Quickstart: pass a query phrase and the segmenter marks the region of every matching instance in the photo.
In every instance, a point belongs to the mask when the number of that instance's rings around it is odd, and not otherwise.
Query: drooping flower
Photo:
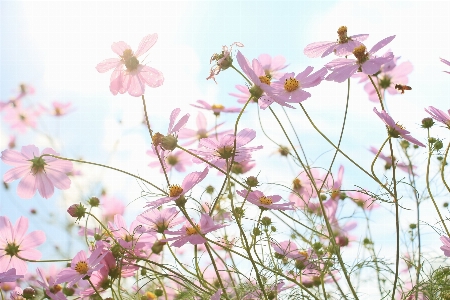
[[[217,133],[217,128],[218,128],[225,123],[220,123],[208,130],[207,127],[207,121],[205,117],[202,112],[198,112],[196,120],[197,130],[185,128],[180,129],[178,134],[178,138],[183,139],[190,139],[182,146],[187,146],[192,144],[204,138],[211,137],[209,136],[218,138],[224,134],[227,134],[231,132],[231,130],[222,131]]]
[[[137,217],[137,221],[143,224],[148,230],[157,232],[162,234],[165,230],[175,226],[185,221],[180,217],[176,218],[179,212],[174,206],[170,208],[166,208],[161,210],[155,209],[150,209],[141,214]]]
[[[17,279],[24,278],[24,275],[17,275],[16,273],[16,269],[14,268],[12,268],[4,272],[0,272],[0,283],[7,282],[15,282]]]
[[[176,240],[172,245],[174,247],[180,247],[189,242],[194,245],[206,243],[206,239],[201,235],[205,235],[208,233],[227,226],[227,224],[215,224],[212,218],[207,214],[202,214],[200,221],[197,225],[194,220],[193,222],[196,228],[192,227],[191,223],[187,219],[183,226],[180,230],[176,231],[165,230],[164,234],[173,235],[177,235],[174,237],[168,238],[160,241],[164,242]],[[197,233],[200,232],[201,234]]]
[[[3,151],[1,158],[3,162],[14,167],[4,174],[3,180],[8,183],[20,178],[22,178],[17,188],[17,192],[20,197],[26,199],[33,197],[37,189],[41,196],[47,199],[53,195],[55,187],[62,190],[69,189],[71,182],[67,174],[73,170],[72,162],[48,156],[41,157],[41,155],[50,154],[58,156],[59,154],[50,148],[45,148],[40,155],[38,147],[31,145],[28,146],[23,146],[20,152],[8,149]]]
[[[281,201],[282,197],[278,195],[273,195],[267,196],[259,190],[252,191],[250,192],[246,190],[236,191],[237,195],[238,194],[244,198],[249,202],[257,206],[261,209],[287,210],[293,210],[294,202],[284,203],[277,203]]]
[[[73,111],[72,104],[71,102],[63,103],[58,101],[54,101],[53,100],[51,109],[46,110],[51,114],[57,117],[59,117],[67,114]]]
[[[24,217],[20,217],[16,222],[14,226],[11,223],[8,217],[0,216],[0,272],[4,272],[10,269],[15,268],[17,272],[17,275],[23,275],[27,273],[27,266],[26,262],[18,257],[19,256],[31,260],[39,260],[42,254],[37,250],[35,248],[44,242],[46,238],[44,232],[39,230],[37,231],[33,231],[26,235],[25,234],[28,228],[28,219]]]
[[[383,110],[380,113],[375,107],[373,111],[374,111],[386,125],[387,127],[389,136],[393,138],[397,138],[401,137],[410,142],[422,147],[426,146],[420,142],[416,139],[411,136],[410,137],[410,132],[406,130],[401,126],[396,123],[395,122],[390,115]]]
[[[151,67],[140,64],[139,57],[147,52],[156,42],[159,36],[155,33],[144,37],[139,45],[138,49],[135,53],[128,44],[122,41],[118,42],[112,44],[111,48],[120,58],[112,58],[104,60],[96,66],[97,72],[104,73],[114,68],[110,81],[110,90],[114,96],[118,93],[124,94],[126,91],[132,96],[138,97],[144,94],[145,90],[145,85],[155,88],[161,86],[164,81],[163,73]]]
[[[365,46],[361,45],[352,50],[356,59],[339,58],[332,61],[325,65],[328,69],[332,71],[325,79],[331,81],[342,82],[351,77],[355,72],[360,71],[368,75],[372,75],[378,72],[383,64],[387,63],[394,59],[393,53],[389,52],[379,57],[375,57],[375,53],[393,40],[396,36],[391,36],[382,40],[373,46],[371,50],[368,53]]]
[[[439,122],[443,123],[445,125],[450,129],[450,108],[447,113],[439,109],[432,106],[429,106],[427,110],[425,107],[425,111],[432,116],[432,118]]]
[[[236,136],[231,134],[224,135],[218,140],[211,138],[205,138],[200,140],[200,148],[196,150],[191,150],[212,164],[220,168],[224,168],[228,160],[230,162],[232,157],[234,156],[234,162],[241,162],[251,160],[251,152],[262,148],[262,146],[252,147],[244,147],[256,137],[256,131],[247,128],[240,131]],[[193,158],[193,163],[202,163],[203,161],[197,158]],[[236,140],[236,148],[233,147]]]
[[[374,80],[381,95],[383,95],[385,90],[392,95],[396,95],[400,92],[394,88],[396,84],[405,85],[408,83],[408,76],[413,70],[413,66],[411,62],[403,62],[397,66],[396,61],[399,57],[395,57],[392,61],[381,66],[381,72]],[[369,96],[369,100],[373,102],[379,102],[379,98],[375,89],[370,81],[364,85],[364,89]],[[368,76],[363,73],[356,73],[351,77],[359,77],[361,78],[359,82],[364,82],[369,80]]]
[[[37,268],[36,272],[40,279],[41,280],[36,280],[44,289],[45,293],[50,299],[55,300],[65,300],[67,299],[63,292],[63,287],[60,285],[55,283],[55,279],[52,277],[47,278],[44,274],[42,270],[43,269]]]
[[[218,53],[213,54],[210,60],[210,63],[214,61],[216,62],[215,66],[212,67],[210,71],[210,75],[206,78],[207,80],[212,79],[217,83],[215,79],[215,76],[219,74],[222,70],[225,70],[229,68],[232,64],[233,60],[231,56],[233,46],[241,47],[245,47],[242,43],[238,42],[234,42],[228,49],[228,47],[224,45],[220,54]]]
[[[108,252],[102,253],[103,249],[97,247],[91,254],[88,258],[84,250],[79,251],[71,261],[71,266],[62,270],[58,275],[55,281],[55,285],[56,284],[67,282],[67,287],[71,287],[87,276],[91,276],[93,272],[100,270],[104,266],[100,262]]]
[[[441,62],[443,62],[445,64],[450,66],[450,61],[446,60],[442,58],[440,58]],[[450,74],[450,72],[448,71],[442,71],[449,74]]]
[[[272,83],[272,87],[275,87],[274,95],[270,98],[282,106],[293,108],[292,106],[286,103],[299,103],[305,100],[311,96],[311,94],[303,89],[307,88],[317,86],[324,78],[327,73],[327,69],[323,68],[311,74],[314,68],[309,65],[304,71],[300,73],[295,76],[295,73],[287,73],[282,76],[278,81]],[[270,105],[268,101],[268,105]]]
[[[178,205],[184,205],[186,200],[184,195],[205,178],[208,173],[208,168],[206,168],[201,172],[194,172],[187,175],[184,179],[181,186],[176,184],[169,186],[169,195],[154,201],[150,201],[145,207],[150,207],[151,209],[156,208],[166,203],[173,201]]]
[[[25,133],[28,128],[37,128],[37,119],[41,113],[31,108],[26,108],[22,106],[21,102],[16,101],[14,106],[6,106],[3,110],[5,115],[3,119],[5,123],[10,125],[11,129],[16,130],[21,133]]]
[[[346,56],[352,54],[353,49],[361,45],[361,42],[367,39],[369,35],[367,34],[360,34],[351,36],[347,36],[347,26],[340,26],[337,32],[338,34],[338,41],[322,42],[318,42],[312,43],[306,46],[304,50],[304,54],[311,58],[319,57],[319,56],[323,58],[331,53],[335,53],[335,55],[340,56]]]
[[[385,167],[386,170],[389,170],[392,166],[392,158],[391,156],[387,156],[384,154],[380,152],[379,156],[377,156],[386,162]],[[409,166],[401,162],[397,162],[396,158],[394,156],[394,160],[396,163],[396,167],[405,172],[410,173],[411,173]],[[371,146],[369,150],[374,154],[376,155],[379,151],[378,149],[372,146]],[[417,168],[416,166],[412,166],[412,168],[413,170]]]
[[[215,104],[211,105],[205,101],[201,100],[197,100],[197,104],[198,103],[201,105],[191,104],[191,106],[192,106],[203,109],[213,111],[214,115],[219,116],[221,112],[236,113],[241,111],[241,109],[236,107],[226,108],[223,105],[219,104]]]
[[[171,112],[169,125],[167,135],[165,136],[158,132],[154,134],[152,138],[152,142],[155,147],[159,146],[166,150],[172,151],[176,148],[178,140],[178,131],[182,129],[186,124],[189,119],[190,114],[185,114],[175,125],[175,121],[182,110],[180,108],[176,108]]]

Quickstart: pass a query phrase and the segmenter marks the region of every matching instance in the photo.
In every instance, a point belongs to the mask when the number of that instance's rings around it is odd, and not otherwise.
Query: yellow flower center
[[[157,299],[157,297],[154,293],[150,292],[146,292],[144,296],[147,297],[148,300],[152,300]]]
[[[88,271],[89,270],[88,265],[86,261],[79,261],[76,265],[74,269],[80,274],[86,274]]]
[[[305,251],[299,251],[300,256],[301,254],[306,260],[308,257],[308,253]]]
[[[176,156],[172,155],[168,155],[166,159],[167,163],[172,166],[175,166],[178,162],[178,158]]]
[[[298,190],[299,189],[303,186],[302,185],[301,181],[297,178],[296,177],[293,181],[293,188]]]
[[[124,63],[128,71],[132,71],[136,69],[139,65],[139,61],[134,55],[131,49],[128,49],[124,50],[124,51],[122,56],[121,56]]]
[[[364,45],[360,45],[360,46],[354,48],[353,53],[354,55],[357,59],[359,64],[363,64],[365,62],[369,59],[369,55],[366,51],[366,47]]]
[[[169,196],[172,197],[177,197],[183,192],[183,188],[182,188],[178,185],[170,185],[169,188]]]
[[[59,285],[55,285],[49,289],[51,293],[55,294],[61,291],[62,290],[62,286],[58,284]]]
[[[225,107],[223,105],[219,104],[214,104],[210,107],[213,109],[218,110],[223,110]]]
[[[62,114],[61,110],[59,109],[61,108],[55,108],[55,115],[57,116],[61,116]]]
[[[342,26],[340,27],[339,27],[337,32],[339,37],[338,43],[339,42],[340,44],[344,43],[347,43],[348,41],[347,32],[347,28],[346,26]]]
[[[186,227],[186,234],[189,235],[197,234],[197,231],[201,232],[200,231],[200,225],[195,225],[196,228],[192,227]]]
[[[260,76],[259,78],[261,82],[265,84],[270,85],[271,81],[270,80],[270,76],[269,78],[266,74],[265,76]]]
[[[264,196],[263,196],[259,198],[260,203],[264,205],[271,205],[273,202],[271,198]]]
[[[290,78],[285,80],[284,89],[289,92],[292,92],[298,89],[299,87],[299,81],[294,78],[290,77]]]

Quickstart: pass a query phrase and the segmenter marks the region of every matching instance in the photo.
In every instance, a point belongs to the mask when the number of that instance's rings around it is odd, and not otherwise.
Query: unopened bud
[[[71,216],[77,219],[78,220],[84,217],[86,212],[86,208],[80,203],[81,204],[74,204],[70,206],[67,210],[67,211],[69,214]]]
[[[36,293],[36,292],[32,287],[28,287],[24,289],[22,295],[25,299],[31,299],[35,297]]]
[[[157,297],[159,297],[163,295],[163,290],[161,289],[155,289],[155,291],[154,292]]]
[[[246,179],[247,186],[248,184],[250,187],[254,187],[258,186],[259,182],[257,178],[253,176],[251,176]]]
[[[431,128],[435,123],[432,118],[427,117],[427,118],[422,119],[422,128]]]
[[[404,149],[407,149],[410,145],[409,141],[405,140],[403,140],[400,142],[400,146]]]
[[[409,225],[410,229],[414,229],[412,230],[416,229],[417,225],[413,223],[414,224],[411,224]]]
[[[253,230],[253,234],[256,236],[257,236],[261,234],[261,230],[257,227],[256,226]]]
[[[154,254],[160,254],[163,249],[163,248],[166,243],[164,242],[156,241],[153,245],[151,249]]]
[[[206,187],[206,193],[210,194],[214,194],[213,193],[215,189],[213,186],[210,185]]]
[[[161,139],[161,145],[163,149],[168,150],[174,150],[177,146],[177,141],[178,143],[177,137],[176,137],[173,135],[167,135]]]
[[[268,217],[263,217],[261,220],[261,224],[264,226],[269,226],[272,222],[270,218]]]
[[[439,150],[443,148],[443,144],[441,140],[437,140],[434,144],[434,148],[435,150]]]
[[[93,207],[98,207],[100,203],[100,200],[96,197],[91,197],[88,201],[89,205],[91,205]]]

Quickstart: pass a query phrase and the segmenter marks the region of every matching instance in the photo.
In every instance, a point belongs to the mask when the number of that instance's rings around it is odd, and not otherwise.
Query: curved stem
[[[101,164],[97,163],[80,160],[76,159],[72,159],[54,155],[50,154],[44,154],[40,157],[48,156],[63,160],[76,162],[93,165],[102,167],[106,168],[123,173],[130,176],[140,180],[148,184],[157,189],[166,195],[168,195],[167,192],[158,187],[152,183],[138,176],[123,170],[118,169],[116,168]]]
[[[450,188],[445,180],[444,175],[444,169],[446,165],[447,157],[449,152],[450,146],[450,142],[446,150],[443,160],[442,160],[441,175],[442,180],[448,191],[450,192]]]
[[[103,299],[94,285],[90,279],[91,278],[87,278],[88,281],[94,290],[97,295],[100,299]],[[119,293],[120,295],[120,290]]]
[[[72,261],[72,259],[68,259],[52,260],[35,260],[27,259],[22,257],[17,254],[15,256],[24,261],[31,262],[39,263],[40,262],[67,262]]]

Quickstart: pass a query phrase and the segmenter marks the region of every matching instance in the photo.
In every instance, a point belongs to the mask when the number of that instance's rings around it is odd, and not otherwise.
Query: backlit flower
[[[440,58],[441,62],[443,62],[445,64],[450,66],[450,61],[448,61],[442,58]],[[443,71],[445,72],[449,74],[450,74],[450,72],[448,71]]]
[[[375,53],[393,40],[396,36],[391,36],[382,40],[373,46],[371,50],[367,52],[366,47],[362,44],[354,49],[353,48],[353,53],[356,59],[339,58],[332,61],[325,65],[328,69],[332,71],[325,79],[331,81],[342,82],[352,76],[355,72],[359,71],[368,75],[372,75],[378,72],[383,64],[385,64],[394,59],[393,53],[389,52],[379,57],[375,57]]]
[[[268,54],[262,54],[258,56],[258,60],[260,63],[267,77],[271,78],[278,79],[282,76],[282,73],[278,71],[286,68],[287,66],[285,63],[286,59],[282,56],[281,55],[273,57],[272,57]]]
[[[164,242],[171,241],[175,240],[175,242],[171,245],[175,247],[180,247],[189,242],[194,245],[206,243],[206,239],[201,235],[205,235],[210,232],[214,231],[228,225],[224,224],[215,224],[212,218],[207,214],[202,214],[200,221],[197,225],[194,220],[193,223],[196,228],[194,228],[189,221],[186,221],[182,228],[177,231],[172,231],[166,230],[164,233],[168,235],[177,235],[174,237],[168,238],[160,241]]]
[[[137,221],[145,225],[149,230],[154,231],[162,234],[165,230],[175,226],[183,222],[184,220],[176,215],[180,212],[174,207],[166,208],[161,210],[155,209],[150,209],[141,214],[137,217]]]
[[[199,105],[195,104],[191,104],[191,106],[193,106],[199,108],[213,111],[214,115],[219,116],[221,112],[225,112],[236,113],[242,111],[240,110],[242,109],[233,107],[229,108],[225,108],[223,105],[219,104],[215,104],[211,105],[205,101],[201,100],[197,100],[197,103],[201,104]]]
[[[392,158],[391,156],[387,156],[384,154],[380,152],[381,153],[377,156],[381,159],[385,161],[385,169],[387,170],[391,168],[392,166]],[[394,162],[396,163],[396,167],[405,172],[410,173],[411,173],[410,167],[407,165],[401,162],[398,162],[396,158],[394,156]],[[374,154],[376,155],[379,151],[378,149],[372,146],[371,146],[369,150]],[[417,168],[416,166],[412,166],[412,168],[413,170]]]
[[[20,217],[16,222],[14,226],[11,223],[8,217],[0,216],[0,272],[4,272],[15,267],[17,275],[23,275],[27,273],[27,265],[26,261],[22,260],[18,256],[31,260],[39,260],[42,254],[37,250],[35,248],[44,242],[46,238],[44,232],[39,230],[37,231],[33,231],[26,235],[25,234],[28,229],[28,219],[24,217]]]
[[[41,268],[37,268],[36,272],[40,279],[41,280],[36,280],[44,289],[45,293],[50,299],[55,300],[63,300],[67,299],[63,292],[63,287],[60,285],[55,283],[55,279],[52,277],[47,278],[43,272]]]
[[[312,43],[306,46],[304,50],[304,54],[311,58],[319,57],[324,57],[330,54],[330,53],[334,53],[338,56],[346,56],[351,54],[354,48],[361,45],[361,42],[367,39],[369,35],[367,34],[360,34],[351,36],[347,36],[347,26],[342,26],[337,30],[338,36],[337,41],[323,42],[318,42]]]
[[[32,144],[28,146],[23,146],[20,152],[8,149],[3,151],[1,158],[3,162],[14,167],[4,174],[3,180],[8,183],[20,178],[22,178],[17,188],[17,193],[22,198],[27,199],[32,198],[37,189],[41,196],[47,199],[53,195],[55,187],[62,190],[70,188],[71,181],[67,175],[73,169],[72,162],[55,158],[48,156],[40,157],[44,154],[60,155],[50,148],[45,148],[41,155],[38,148]]]
[[[387,126],[389,136],[393,138],[397,138],[401,137],[410,142],[422,147],[426,146],[420,142],[416,139],[411,136],[410,137],[410,132],[404,129],[405,128],[399,125],[383,110],[379,113],[375,107],[373,110]]]
[[[156,42],[159,36],[156,33],[147,35],[143,38],[136,52],[134,52],[128,44],[122,41],[113,43],[111,47],[113,52],[117,54],[120,58],[112,58],[104,60],[96,66],[97,72],[104,73],[114,68],[110,81],[110,90],[113,95],[122,94],[127,92],[132,96],[138,97],[144,94],[145,90],[145,85],[155,88],[161,86],[164,81],[163,75],[160,71],[148,66],[140,64],[139,57],[147,52]]]
[[[202,112],[198,112],[196,120],[197,130],[185,128],[180,129],[178,134],[178,138],[183,139],[190,139],[182,145],[187,146],[192,144],[204,138],[211,137],[218,138],[224,134],[227,134],[231,132],[231,130],[229,130],[218,132],[217,128],[224,124],[223,122],[218,124],[210,129],[207,129],[207,121],[205,117]]]
[[[261,209],[287,210],[293,210],[294,208],[293,206],[294,202],[284,203],[279,203],[282,198],[278,195],[273,195],[267,196],[259,190],[252,191],[250,192],[246,190],[236,191],[236,193],[245,198],[249,202],[257,206]]]
[[[432,116],[432,118],[439,122],[443,123],[445,125],[450,129],[450,108],[447,113],[439,109],[432,106],[429,106],[427,110],[425,107],[425,111]]]

